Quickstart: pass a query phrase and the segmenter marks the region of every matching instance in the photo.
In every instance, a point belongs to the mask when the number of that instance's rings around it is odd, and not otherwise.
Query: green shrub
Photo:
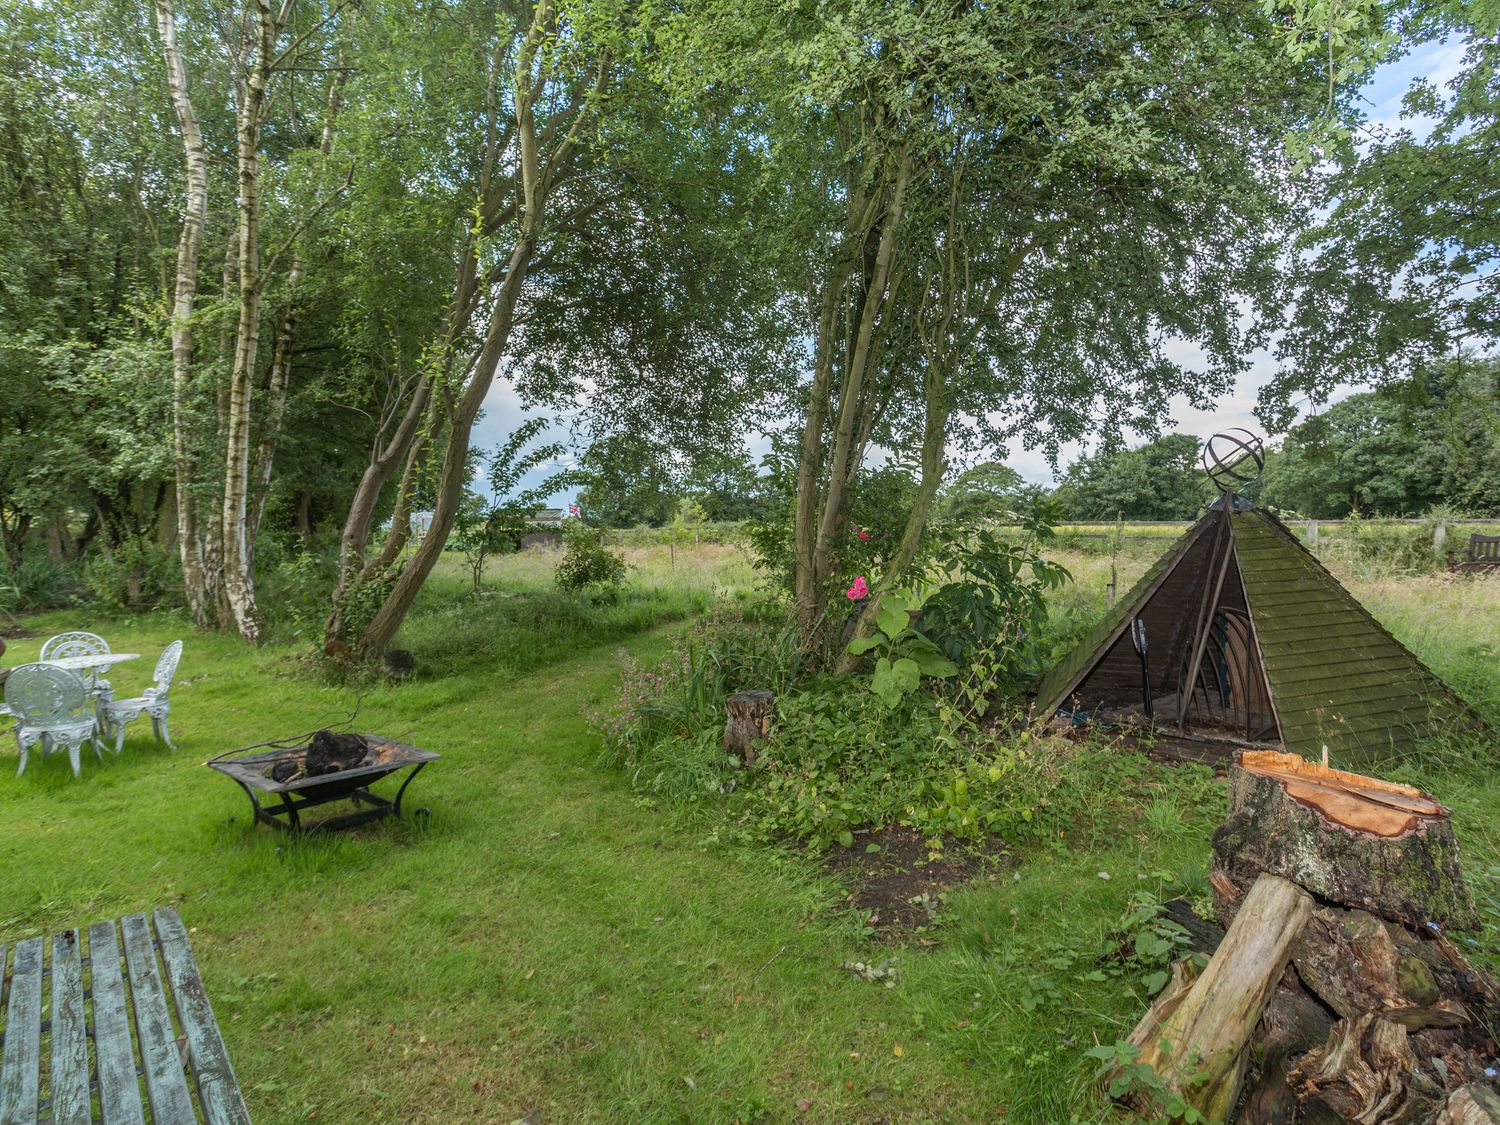
[[[84,591],[76,571],[40,552],[33,552],[24,557],[18,566],[11,568],[0,562],[0,611],[11,612],[60,608],[72,605]]]
[[[622,655],[622,676],[613,698],[588,716],[603,742],[603,763],[626,770],[638,791],[677,802],[722,798],[742,829],[758,840],[798,840],[813,850],[854,844],[856,829],[899,823],[917,828],[940,850],[945,838],[976,841],[991,834],[1015,842],[1065,842],[1075,836],[1107,838],[1131,816],[1145,762],[1114,747],[1037,738],[1018,723],[953,721],[948,698],[923,689],[888,703],[853,679],[827,677],[798,682],[800,652],[790,625],[719,618],[679,641],[665,662],[645,667]],[[730,691],[763,687],[777,692],[774,726],[753,768],[722,752],[723,700]],[[1177,775],[1189,807],[1212,808],[1210,771],[1185,766]]]
[[[115,608],[156,606],[174,600],[181,587],[177,556],[157,539],[139,536],[130,538],[111,548],[95,549],[88,554],[79,569],[80,579],[94,600],[106,607]]]
[[[555,570],[555,581],[560,588],[571,593],[579,593],[593,589],[597,598],[604,601],[615,601],[625,580],[626,566],[624,559],[605,548],[603,531],[574,524],[567,529],[567,551]]]
[[[338,541],[330,534],[308,541],[298,537],[294,540],[263,537],[256,542],[258,601],[274,629],[287,631],[298,640],[321,643],[330,607],[330,595],[338,576]],[[366,620],[369,614],[362,614],[359,619]]]
[[[588,719],[604,743],[604,762],[631,771],[633,784],[644,791],[675,800],[689,799],[722,788],[739,769],[739,763],[723,754],[721,744],[725,698],[733,692],[756,687],[784,694],[799,676],[802,656],[795,627],[778,611],[761,606],[721,603],[686,636],[674,639],[671,654],[657,665],[644,667],[622,652],[620,681],[611,700],[589,712]]]

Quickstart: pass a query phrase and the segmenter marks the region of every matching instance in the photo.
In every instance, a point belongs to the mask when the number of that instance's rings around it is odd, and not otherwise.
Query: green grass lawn
[[[899,948],[875,947],[818,859],[722,839],[713,810],[673,811],[637,799],[624,778],[595,764],[600,749],[580,713],[612,686],[615,650],[658,658],[678,621],[751,580],[734,549],[708,548],[679,574],[643,551],[634,591],[613,609],[587,610],[544,589],[545,572],[534,558],[498,561],[485,599],[468,599],[455,565],[429,590],[401,641],[417,655],[419,677],[407,683],[333,687],[310,675],[291,643],[249,651],[231,637],[195,634],[166,614],[98,621],[79,611],[22,620],[36,637],[12,641],[7,661],[27,660],[53,630],[98,626],[116,649],[146,654],[111,675],[120,696],[140,690],[160,646],[181,635],[188,643],[173,696],[174,754],[136,725],[121,757],[86,758],[76,782],[62,757],[34,758],[23,777],[11,777],[12,742],[0,755],[0,942],[175,902],[186,924],[256,1121],[516,1121],[735,1122],[1093,1121],[1108,1118],[1083,1051],[1127,1034],[1147,1000],[1126,978],[1087,979],[1134,893],[1163,879],[1201,886],[1222,791],[1142,760],[1127,776],[1142,813],[1123,824],[1102,818],[947,897],[937,925]],[[408,802],[433,810],[427,830],[386,824],[342,836],[293,841],[250,823],[245,796],[201,762],[220,751],[340,720],[358,708],[357,726],[443,754],[408,790]],[[1473,775],[1423,777],[1455,811],[1471,869],[1496,862],[1497,790]],[[895,958],[894,986],[863,980],[839,965]]]

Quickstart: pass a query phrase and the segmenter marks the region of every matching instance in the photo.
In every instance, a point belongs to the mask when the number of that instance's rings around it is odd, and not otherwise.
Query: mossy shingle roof
[[[1438,726],[1452,721],[1475,722],[1475,716],[1434,673],[1388,633],[1273,514],[1250,510],[1230,516],[1232,544],[1282,739],[1288,750],[1316,758],[1324,746],[1339,760],[1410,748]],[[1211,531],[1221,512],[1208,513],[1171,546],[1065,659],[1045,676],[1038,690],[1036,715],[1045,720],[1075,691],[1171,574],[1200,536]]]
[[[1251,511],[1232,516],[1236,555],[1280,730],[1286,749],[1316,758],[1325,744],[1335,757],[1409,748],[1439,722],[1467,717],[1467,710],[1444,683],[1380,625],[1279,520],[1267,512]]]

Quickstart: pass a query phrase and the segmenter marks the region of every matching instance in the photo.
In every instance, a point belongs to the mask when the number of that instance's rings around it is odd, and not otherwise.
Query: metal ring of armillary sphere
[[[1264,447],[1260,437],[1242,428],[1234,428],[1213,435],[1204,445],[1201,457],[1203,469],[1215,486],[1225,492],[1239,492],[1259,478],[1265,463]]]

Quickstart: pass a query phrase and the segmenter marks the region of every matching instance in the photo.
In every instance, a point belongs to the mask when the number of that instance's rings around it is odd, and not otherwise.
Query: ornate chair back
[[[82,679],[67,670],[44,664],[28,664],[15,667],[5,682],[4,693],[5,703],[20,719],[24,726],[46,726],[82,721],[88,717],[86,709],[88,694]]]
[[[96,634],[80,631],[60,633],[50,638],[43,644],[40,657],[42,661],[74,656],[107,655],[112,651],[104,638]]]
[[[180,640],[176,640],[167,646],[162,652],[156,664],[154,675],[154,689],[151,694],[158,699],[166,697],[176,672],[184,643]]]

